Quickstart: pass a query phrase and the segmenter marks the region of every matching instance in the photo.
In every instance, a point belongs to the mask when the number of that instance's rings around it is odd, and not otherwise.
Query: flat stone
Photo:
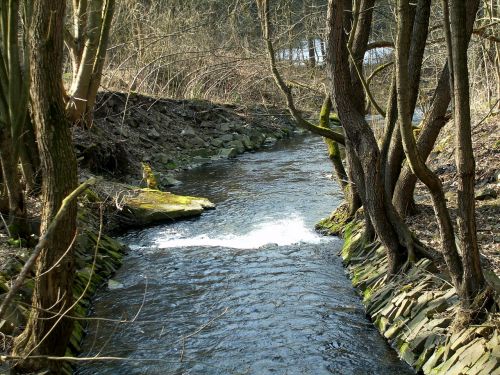
[[[409,319],[405,319],[400,317],[395,320],[389,329],[386,330],[383,335],[389,340],[390,340],[394,339],[406,325]]]
[[[484,344],[485,344],[485,340],[479,339],[481,340],[476,340],[474,344],[469,347],[460,357],[460,363],[469,367],[472,367],[482,356],[486,351]]]
[[[493,199],[497,198],[497,193],[494,189],[490,188],[481,188],[483,189],[479,189],[475,194],[475,199],[478,200],[486,200]]]
[[[150,189],[130,189],[121,194],[117,198],[117,206],[122,207],[121,214],[125,223],[132,226],[141,226],[163,221],[200,215],[205,209],[216,207],[209,199],[203,198],[187,196],[181,196],[166,192]]]
[[[158,139],[160,137],[160,133],[155,129],[151,129],[148,133],[148,137],[152,139]]]
[[[266,146],[270,146],[274,145],[277,141],[278,140],[277,138],[272,136],[267,136],[269,137],[266,137],[263,143]]]
[[[181,135],[184,136],[192,136],[196,135],[196,133],[192,127],[188,126],[187,126],[181,131]]]
[[[238,154],[237,150],[233,148],[224,148],[219,150],[219,156],[223,158],[235,158]]]
[[[440,361],[444,354],[446,350],[444,346],[439,346],[433,353],[429,359],[422,367],[423,372],[426,373],[431,373],[431,370],[436,367],[436,364]]]
[[[219,138],[215,138],[210,140],[210,145],[212,145],[214,147],[218,148],[222,146],[223,145],[223,141]]]
[[[245,148],[241,140],[234,140],[230,142],[228,142],[226,146],[229,148],[233,148],[234,149],[240,154],[244,152],[245,150]]]
[[[468,375],[476,375],[480,373],[483,369],[485,364],[489,361],[491,357],[490,353],[486,352],[485,352],[468,371]]]
[[[218,130],[220,130],[220,131],[225,133],[229,132],[231,128],[229,124],[227,123],[222,123],[217,126]]]
[[[200,137],[196,135],[192,135],[189,139],[189,144],[190,144],[195,147],[206,147],[207,145],[207,143]]]
[[[219,139],[223,142],[229,142],[233,140],[233,135],[231,134],[225,134],[221,135],[218,139]]]
[[[167,164],[173,161],[170,156],[164,153],[159,153],[153,156],[153,160],[163,164]],[[145,160],[144,157],[143,160]]]
[[[169,175],[159,173],[157,177],[158,183],[158,185],[161,187],[159,188],[174,186],[182,184],[180,183],[182,182]]]
[[[241,137],[241,141],[243,144],[246,150],[253,150],[254,148],[254,146],[248,135],[244,135],[242,136]]]

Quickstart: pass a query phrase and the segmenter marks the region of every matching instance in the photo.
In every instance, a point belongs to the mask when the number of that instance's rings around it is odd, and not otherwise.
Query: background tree
[[[75,123],[81,122],[86,126],[90,126],[94,106],[102,75],[115,4],[115,0],[73,0],[71,14],[73,27],[71,32],[67,27],[64,31],[64,40],[70,56],[72,65],[72,82],[68,92],[66,107],[68,118]]]
[[[0,46],[0,157],[3,182],[8,196],[9,216],[9,233],[14,237],[27,235],[26,220],[26,210],[23,190],[21,184],[17,166],[22,142],[23,127],[26,119],[28,95],[28,73],[21,68],[26,68],[27,55],[22,53],[22,49],[19,44],[20,12],[20,0],[15,0],[0,3],[0,27],[2,31],[2,38]],[[26,21],[28,17],[25,11]]]

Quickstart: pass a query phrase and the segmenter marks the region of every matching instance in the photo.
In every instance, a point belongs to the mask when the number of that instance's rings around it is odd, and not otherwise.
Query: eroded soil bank
[[[246,151],[254,151],[264,146],[273,144],[279,139],[290,136],[296,129],[294,123],[285,110],[272,107],[256,106],[248,107],[226,104],[218,104],[204,101],[160,99],[134,94],[128,95],[124,93],[110,92],[100,94],[96,109],[94,126],[88,130],[76,128],[74,134],[75,146],[81,169],[97,174],[103,174],[121,181],[138,184],[141,182],[143,169],[140,163],[148,163],[157,175],[160,188],[165,188],[176,183],[172,175],[177,171],[208,163],[222,158],[233,158]]]

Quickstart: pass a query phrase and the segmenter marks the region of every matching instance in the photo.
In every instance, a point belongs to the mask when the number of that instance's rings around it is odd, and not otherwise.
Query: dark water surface
[[[339,189],[330,178],[331,170],[321,138],[300,137],[268,150],[186,172],[181,178],[183,184],[173,190],[179,193],[206,196],[217,204],[217,209],[204,214],[199,218],[129,233],[124,239],[132,249],[115,278],[122,288],[102,291],[95,302],[95,317],[135,320],[129,323],[93,321],[85,342],[83,355],[116,356],[130,358],[127,362],[112,361],[88,364],[78,369],[80,374],[382,374],[411,374],[369,322],[337,256],[341,243],[340,239],[320,237],[313,230],[314,223],[328,215],[341,199]]]

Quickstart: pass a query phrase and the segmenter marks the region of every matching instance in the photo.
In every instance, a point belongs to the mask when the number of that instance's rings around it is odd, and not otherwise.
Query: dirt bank
[[[124,93],[109,92],[100,94],[96,108],[94,126],[89,130],[78,128],[74,130],[75,147],[81,170],[97,174],[104,174],[119,181],[138,184],[142,179],[142,162],[150,164],[157,175],[160,189],[175,183],[172,177],[176,171],[208,163],[221,158],[232,158],[244,152],[257,150],[265,145],[273,144],[278,139],[290,136],[296,128],[286,111],[271,107],[247,107],[225,104],[218,104],[204,101],[160,99],[134,94],[128,96]]]

